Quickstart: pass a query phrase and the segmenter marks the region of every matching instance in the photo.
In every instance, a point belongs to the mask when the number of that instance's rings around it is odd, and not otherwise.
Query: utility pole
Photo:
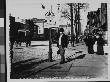
[[[51,28],[50,26],[49,31],[49,49],[48,58],[49,62],[52,62],[52,38],[51,40],[52,36],[51,33],[52,35]],[[55,16],[53,12],[52,11],[52,4],[51,7],[50,11],[45,14],[45,15],[49,21],[52,26],[52,21],[54,16]]]
[[[75,26],[76,25],[75,29],[76,35],[76,43],[78,43],[78,12],[76,7],[75,9],[75,13],[76,11],[75,16],[75,24],[76,22]]]
[[[74,33],[73,28],[73,8],[72,3],[70,3],[70,7],[71,19],[71,43],[73,47],[74,45],[74,34],[73,31]]]
[[[80,3],[77,4],[76,13],[76,43],[78,43],[79,42],[78,37],[79,34],[80,36],[80,29],[81,31],[80,24]]]
[[[107,8],[107,3],[105,3],[106,5],[106,24],[107,28],[106,26],[106,31],[108,31],[108,19]],[[106,36],[107,36],[107,47],[108,45],[108,32]]]
[[[49,52],[48,56],[49,62],[52,62],[52,47],[51,44],[52,46],[51,34],[51,28],[49,28]]]
[[[80,29],[81,31],[80,24],[80,6],[79,8],[80,4],[79,2],[78,4],[78,35],[80,35]],[[79,40],[78,41],[79,43]]]

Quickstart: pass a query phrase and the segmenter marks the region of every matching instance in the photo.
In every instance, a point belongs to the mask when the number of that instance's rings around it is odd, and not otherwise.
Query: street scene
[[[11,53],[7,54],[10,58],[10,79],[108,79],[108,28],[107,7],[107,3],[98,3],[96,4],[90,3],[43,3],[34,2],[29,3],[29,1],[25,2],[25,0],[23,3],[15,0],[15,2],[9,4],[8,19],[9,25],[8,29],[9,35],[9,52]]]

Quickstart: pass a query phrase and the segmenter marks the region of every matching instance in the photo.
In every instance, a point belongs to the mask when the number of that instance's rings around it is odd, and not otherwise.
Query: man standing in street
[[[60,64],[63,64],[65,61],[65,55],[64,57],[65,52],[65,48],[67,48],[68,44],[68,39],[67,35],[64,34],[64,29],[62,28],[60,28],[59,33],[60,31],[60,35],[58,37],[58,42],[59,52],[61,56],[61,60]]]

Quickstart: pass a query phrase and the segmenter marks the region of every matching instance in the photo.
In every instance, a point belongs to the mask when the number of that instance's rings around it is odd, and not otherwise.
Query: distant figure
[[[97,40],[97,54],[100,55],[104,55],[104,47],[103,49],[104,43],[104,39],[103,39],[101,34],[100,34],[98,39]]]
[[[95,54],[97,51],[97,40],[98,36],[95,34],[94,33],[94,38],[95,44],[93,45],[94,51]]]
[[[59,53],[61,56],[61,60],[60,64],[63,64],[65,61],[65,55],[64,57],[65,52],[65,48],[67,48],[68,44],[68,39],[67,35],[64,34],[64,29],[62,27],[59,31],[60,33],[58,37],[58,41]]]
[[[95,43],[95,42],[94,38],[92,34],[89,34],[87,40],[86,39],[86,44],[88,48],[88,53],[90,54],[94,54],[93,46]]]
[[[30,31],[26,31],[26,37],[25,35],[26,39],[26,47],[30,46],[31,44],[31,36],[32,38]]]
[[[87,47],[87,45],[88,35],[85,35],[84,40],[84,41]]]

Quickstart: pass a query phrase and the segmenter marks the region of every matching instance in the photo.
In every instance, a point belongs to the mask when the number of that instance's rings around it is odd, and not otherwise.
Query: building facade
[[[100,28],[104,31],[107,31],[107,3],[101,3],[101,8],[98,8],[97,11],[94,11],[88,12],[87,19],[88,17],[87,25],[89,25],[92,29],[92,27],[96,27],[97,29]]]
[[[102,32],[99,33],[102,33],[104,38],[107,43],[108,39],[108,24],[107,11],[107,3],[101,3],[101,7],[96,10],[98,11],[94,11],[88,12],[87,18],[88,18],[87,26],[88,25],[89,26],[89,30],[94,29],[100,30],[101,28]]]

